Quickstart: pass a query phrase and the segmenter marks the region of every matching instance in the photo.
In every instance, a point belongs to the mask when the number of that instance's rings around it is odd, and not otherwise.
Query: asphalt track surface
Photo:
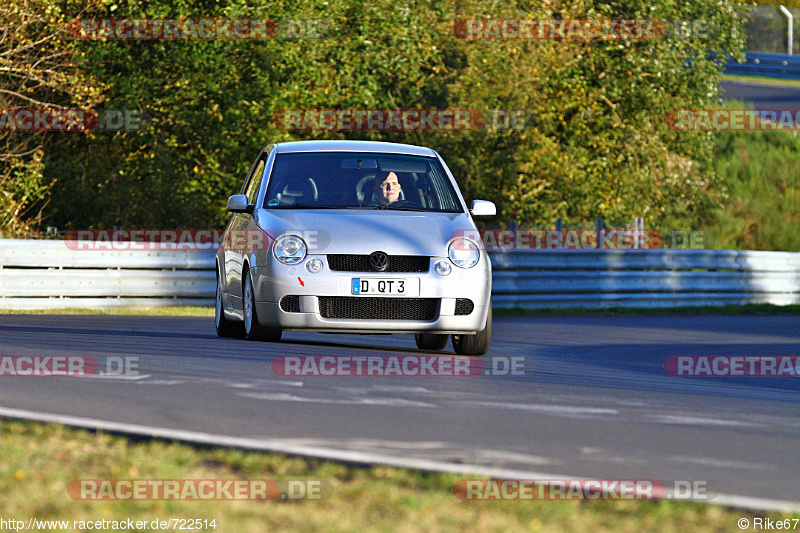
[[[800,86],[794,86],[753,82],[720,81],[720,85],[723,90],[722,95],[723,100],[740,100],[748,102],[758,109],[777,109],[800,110]]]
[[[279,377],[269,363],[279,355],[422,355],[410,335],[370,336],[289,332],[276,344],[216,338],[212,318],[68,315],[0,315],[0,355],[89,355],[101,360],[107,356],[138,357],[139,375],[120,377],[0,377],[0,416],[37,419],[144,434],[310,455],[363,463],[381,463],[427,469],[533,479],[549,476],[607,479],[654,479],[707,481],[722,494],[713,501],[767,509],[800,501],[800,378],[685,378],[669,376],[662,365],[670,355],[800,355],[800,316],[604,316],[495,319],[493,344],[485,368],[504,357],[524,357],[523,375],[482,375],[471,377]]]

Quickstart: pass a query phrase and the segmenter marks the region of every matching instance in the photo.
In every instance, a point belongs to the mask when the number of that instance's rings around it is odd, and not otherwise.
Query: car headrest
[[[316,185],[310,177],[303,180],[294,180],[279,187],[280,192],[277,195],[281,205],[292,205],[300,203],[312,203],[317,201],[318,195]]]
[[[356,190],[357,199],[361,203],[371,202],[373,200],[373,196],[375,181],[375,175],[369,175],[364,177],[357,183]]]

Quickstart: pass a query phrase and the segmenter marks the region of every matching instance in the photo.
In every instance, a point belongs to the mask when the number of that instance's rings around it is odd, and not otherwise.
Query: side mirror
[[[229,197],[227,203],[227,211],[234,213],[252,213],[254,206],[249,204],[246,194],[239,194]]]
[[[474,200],[471,207],[470,212],[473,217],[491,217],[496,215],[496,207],[494,203],[490,201],[480,200]]]

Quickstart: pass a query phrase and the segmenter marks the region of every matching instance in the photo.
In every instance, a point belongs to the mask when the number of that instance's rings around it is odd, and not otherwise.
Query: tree
[[[29,210],[45,197],[54,180],[45,176],[43,160],[45,148],[55,132],[20,130],[16,126],[28,124],[18,110],[56,111],[74,107],[88,107],[101,100],[102,85],[87,75],[80,67],[80,53],[67,34],[64,16],[55,2],[43,0],[25,0],[18,2],[5,2],[0,5],[0,212],[0,233],[7,235],[21,234],[30,229]]]
[[[147,130],[64,137],[45,156],[45,176],[59,176],[52,213],[60,226],[219,226],[225,222],[224,198],[237,190],[256,152],[269,142],[314,138],[350,138],[409,142],[433,147],[445,157],[469,200],[480,197],[494,200],[500,209],[496,224],[516,220],[525,225],[546,224],[559,217],[569,224],[585,224],[598,216],[616,222],[643,215],[649,227],[694,224],[717,203],[719,191],[709,165],[713,136],[671,130],[665,120],[669,110],[716,106],[719,68],[709,54],[737,54],[743,46],[738,9],[712,0],[697,0],[689,4],[633,1],[521,3],[510,0],[374,0],[329,0],[324,3],[285,3],[266,0],[232,0],[216,2],[105,0],[92,5],[90,17],[174,18],[205,17],[330,20],[330,34],[320,39],[279,39],[251,41],[102,41],[81,43],[87,74],[106,81],[106,106],[141,110],[153,118]],[[398,109],[524,110],[537,119],[524,130],[400,132],[288,131],[270,120],[276,111],[291,109]],[[659,19],[673,30],[670,38],[642,40],[465,40],[457,34],[457,21],[467,18],[586,19]],[[707,35],[675,34],[672,20],[704,20]],[[86,164],[86,153],[94,154],[91,166]]]

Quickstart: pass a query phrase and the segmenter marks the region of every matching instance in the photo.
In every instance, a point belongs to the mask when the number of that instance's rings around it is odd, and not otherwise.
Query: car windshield
[[[431,157],[375,153],[339,152],[321,152],[317,153],[280,153],[276,155],[266,194],[264,207],[268,209],[390,209],[431,212],[464,212],[455,191],[437,158]]]

